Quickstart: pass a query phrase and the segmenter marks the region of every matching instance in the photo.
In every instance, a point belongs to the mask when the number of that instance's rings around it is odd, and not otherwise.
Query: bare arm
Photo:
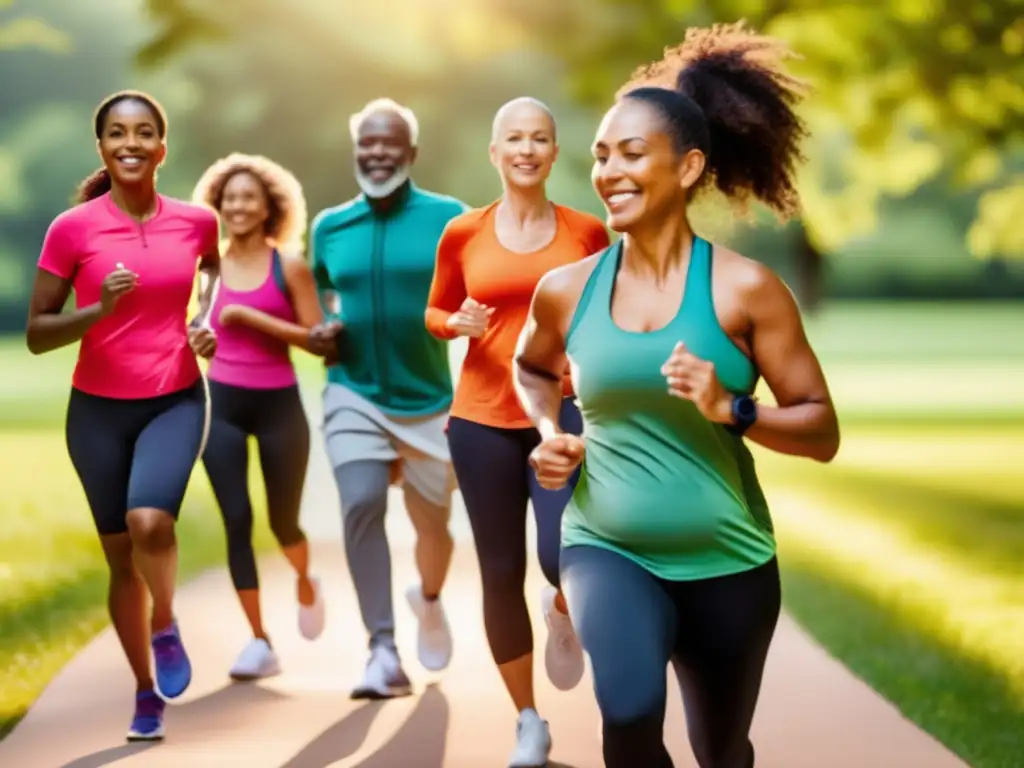
[[[751,288],[746,298],[752,326],[752,357],[776,400],[777,407],[759,405],[757,420],[744,435],[749,439],[774,451],[828,462],[837,454],[840,441],[838,419],[821,366],[807,338],[797,304],[792,294],[783,282],[767,268],[759,267],[759,278]]]
[[[545,441],[561,432],[558,422],[563,393],[563,376],[568,364],[565,345],[565,336],[572,310],[578,301],[581,287],[579,263],[551,271],[539,282],[532,301],[529,315],[518,342],[515,359],[514,383],[520,402]]]
[[[92,326],[106,314],[100,301],[80,309],[69,312],[62,311],[71,292],[72,280],[63,278],[43,269],[38,269],[36,275],[31,296],[27,325],[26,340],[28,348],[32,354],[39,355],[78,342]]]
[[[282,264],[284,275],[297,317],[298,323],[286,321],[250,307],[236,305],[233,321],[244,324],[288,344],[310,350],[310,329],[322,323],[324,319],[312,271],[303,259],[296,257],[282,257]]]

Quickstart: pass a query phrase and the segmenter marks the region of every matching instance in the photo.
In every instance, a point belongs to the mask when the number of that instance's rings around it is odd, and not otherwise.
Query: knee
[[[651,718],[660,724],[663,719],[666,699],[665,670],[658,674],[656,669],[638,670],[635,664],[611,661],[612,667],[592,657],[594,683],[596,696],[605,728],[641,729]]]
[[[486,593],[503,592],[508,592],[522,595],[525,583],[526,573],[526,565],[525,560],[521,561],[517,558],[492,554],[488,556],[480,556],[480,563],[481,576],[484,588]]]
[[[290,547],[301,543],[305,540],[305,536],[298,524],[298,514],[297,510],[295,514],[286,516],[277,516],[271,515],[270,520],[270,527],[272,532],[281,547]]]
[[[430,541],[434,546],[451,547],[455,545],[449,526],[450,514],[448,508],[427,502],[418,492],[410,490],[406,492],[406,506],[408,510],[418,537]]]
[[[606,717],[602,724],[603,755],[607,768],[630,768],[636,764],[651,768],[671,768],[673,763],[664,745],[664,713],[651,713],[629,721],[609,721]]]
[[[240,505],[233,509],[225,505],[222,509],[226,535],[229,543],[240,541],[250,542],[253,528],[253,521],[251,509],[246,505]]]
[[[137,508],[129,511],[127,515],[127,523],[133,546],[146,551],[154,551],[168,548],[174,544],[174,518],[165,511],[152,508]]]
[[[375,523],[383,523],[383,514],[386,509],[387,497],[387,487],[379,488],[354,486],[349,488],[343,488],[341,495],[343,522],[346,533],[359,533]]]
[[[107,561],[110,576],[111,586],[121,586],[130,585],[141,580],[140,574],[136,568],[130,551],[113,556],[108,555]]]

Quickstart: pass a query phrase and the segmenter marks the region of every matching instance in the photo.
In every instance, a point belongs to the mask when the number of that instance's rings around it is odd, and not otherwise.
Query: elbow
[[[837,439],[828,443],[819,446],[810,457],[816,461],[825,464],[831,463],[834,459],[838,452],[839,446],[839,441]]]
[[[425,325],[426,329],[430,335],[440,340],[447,341],[454,339],[455,335],[446,325],[447,317],[439,317],[439,311],[432,308],[428,308],[425,314]]]
[[[31,328],[29,328],[26,333],[26,345],[30,353],[37,356],[42,354],[49,350],[47,348],[42,342],[38,333]]]
[[[821,463],[831,463],[838,453],[840,445],[840,435],[838,424],[834,423],[825,438],[817,444],[814,454],[811,458]]]

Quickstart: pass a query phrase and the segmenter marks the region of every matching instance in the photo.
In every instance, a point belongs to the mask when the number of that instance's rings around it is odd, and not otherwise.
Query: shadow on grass
[[[785,603],[789,613],[841,662],[901,710],[903,714],[931,734],[975,768],[1009,768],[1024,752],[1024,703],[1002,675],[983,661],[965,656],[891,608],[878,602],[877,597],[859,586],[822,573],[814,565],[801,559],[798,551],[782,554]]]
[[[1024,559],[1024,513],[1019,504],[989,497],[966,490],[933,487],[925,480],[895,476],[887,473],[833,465],[827,473],[806,473],[791,483],[833,498],[841,498],[843,505],[865,515],[883,519],[887,526],[904,529],[924,545],[976,566],[996,564],[999,570],[1019,568]]]

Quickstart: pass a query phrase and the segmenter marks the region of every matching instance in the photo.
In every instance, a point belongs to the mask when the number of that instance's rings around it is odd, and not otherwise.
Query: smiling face
[[[265,234],[267,222],[270,216],[270,208],[267,193],[262,182],[254,175],[246,171],[239,171],[231,176],[225,183],[221,197],[220,213],[225,228],[232,237],[238,239],[251,235],[255,230]]]
[[[391,111],[381,111],[367,115],[358,129],[355,152],[357,182],[370,198],[385,198],[400,187],[409,177],[412,164],[415,160],[416,150],[413,145],[409,126],[401,116]]]
[[[690,190],[699,179],[704,167],[704,154],[694,148],[680,154],[676,141],[666,129],[665,120],[656,107],[641,101],[627,98],[619,102],[607,113],[600,126],[593,147],[594,163],[592,177],[595,190],[604,203],[608,212],[607,223],[612,230],[623,233],[652,224],[656,225],[667,217],[685,210]]]
[[[549,112],[539,105],[527,100],[513,102],[500,110],[495,120],[492,142],[490,146],[490,158],[506,185],[521,188],[528,188],[543,185],[547,180],[558,154],[554,122]]]
[[[99,154],[112,179],[119,185],[128,186],[152,182],[157,170],[166,156],[166,147],[162,136],[158,117],[148,105],[136,99],[127,99],[117,103],[109,110],[103,123],[97,145]]]

